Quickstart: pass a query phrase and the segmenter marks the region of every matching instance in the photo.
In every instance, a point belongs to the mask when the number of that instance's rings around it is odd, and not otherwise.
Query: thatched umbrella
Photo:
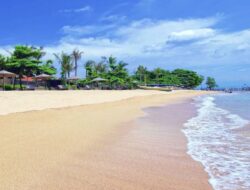
[[[99,78],[99,77],[94,79],[90,82],[103,82],[107,81],[107,79]]]
[[[39,75],[35,76],[36,82],[38,80],[45,81],[45,89],[46,87],[46,81],[52,78],[52,76],[50,75],[44,74]]]
[[[97,78],[96,78],[91,81],[92,83],[96,83],[97,85],[97,87],[99,87],[99,83],[108,81],[109,80],[105,79],[99,77]]]
[[[80,79],[79,77],[71,77],[66,80],[70,81],[76,81]]]
[[[5,70],[1,70],[0,73],[0,77],[3,78],[3,90],[5,90],[5,78],[13,78],[17,75],[16,74],[9,72]]]
[[[35,79],[40,80],[47,80],[53,77],[51,75],[43,74],[42,74],[40,75],[35,76]]]
[[[77,85],[77,81],[81,78],[74,76],[76,77],[71,77],[66,80],[70,83],[68,84],[74,83],[72,84]]]

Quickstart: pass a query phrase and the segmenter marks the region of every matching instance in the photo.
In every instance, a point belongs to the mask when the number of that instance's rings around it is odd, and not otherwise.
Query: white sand
[[[18,91],[4,92],[0,92],[0,115],[4,115],[12,113],[21,112],[31,111],[36,110],[41,110],[53,108],[61,108],[74,106],[87,105],[117,101],[135,97],[169,93],[170,92],[153,91],[137,90],[115,91],[102,91],[96,90],[94,91]]]
[[[189,108],[180,107],[175,109],[174,102],[181,102],[209,92],[193,91],[179,91],[171,93],[152,91],[81,91],[45,92],[14,92],[0,93],[1,99],[1,109],[2,113],[59,107],[89,104],[93,105],[79,106],[61,109],[48,109],[40,111],[12,114],[0,116],[0,190],[84,190],[104,189],[110,190],[114,189],[125,190],[169,189],[174,190],[209,190],[208,177],[201,166],[186,154],[186,143],[184,134],[180,132],[181,123],[189,117]],[[167,104],[172,104],[163,123],[169,120],[169,125],[166,125],[166,130],[164,134],[156,135],[157,124],[149,133],[146,127],[138,131],[136,126],[130,126],[130,121],[145,115],[142,108]],[[110,101],[109,103],[99,104],[98,103]],[[144,127],[144,123],[137,127]],[[115,100],[127,99],[120,101]]]

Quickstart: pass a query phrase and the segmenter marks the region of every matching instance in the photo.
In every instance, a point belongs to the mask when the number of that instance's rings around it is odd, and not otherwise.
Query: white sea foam
[[[219,108],[214,102],[215,98],[209,96],[197,99],[198,112],[197,116],[191,119],[185,124],[185,128],[183,130],[188,139],[188,153],[196,160],[202,163],[210,176],[210,182],[215,190],[250,190],[250,140],[236,132],[236,129],[240,128],[248,124],[248,121],[224,109]]]

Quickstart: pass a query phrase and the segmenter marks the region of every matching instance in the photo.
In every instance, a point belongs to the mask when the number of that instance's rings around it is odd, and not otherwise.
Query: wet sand
[[[8,190],[25,189],[39,190],[46,189],[50,190],[87,189],[136,189],[140,190],[149,189],[203,190],[210,189],[208,182],[208,177],[200,164],[192,160],[186,153],[186,139],[180,130],[184,121],[194,113],[189,104],[174,104],[204,93],[191,91],[183,93],[145,96],[114,102],[68,108],[46,110],[12,114],[0,117],[0,126],[1,130],[0,137],[0,189]],[[166,107],[156,108],[165,110],[146,110],[148,117],[142,117],[146,114],[140,109],[164,104],[172,104]]]
[[[47,183],[47,188],[64,181],[63,185],[64,189],[81,189],[84,185],[84,189],[127,190],[164,190],[168,189],[175,190],[210,190],[212,189],[208,182],[208,175],[204,172],[203,167],[199,163],[192,160],[186,153],[186,141],[181,130],[185,121],[194,115],[194,109],[189,103],[168,105],[162,108],[146,109],[147,116],[133,122],[127,123],[123,125],[123,130],[109,136],[109,140],[102,141],[102,146],[88,152],[87,156],[79,154],[74,163],[70,163],[66,168],[58,170],[56,175]],[[73,176],[78,176],[69,184],[66,180]],[[76,167],[72,173],[72,168]]]

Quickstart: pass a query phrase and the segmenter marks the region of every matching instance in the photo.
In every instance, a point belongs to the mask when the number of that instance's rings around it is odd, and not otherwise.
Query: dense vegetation
[[[144,66],[139,66],[135,74],[135,78],[140,81],[140,84],[149,84],[168,85],[177,86],[190,89],[194,88],[198,86],[203,82],[204,78],[193,71],[181,69],[177,69],[171,72],[171,71],[166,70],[159,68],[157,68],[151,71],[148,71],[147,68],[143,67]]]
[[[10,56],[8,57],[0,56],[1,61],[0,62],[0,70],[4,69],[14,73],[17,74],[19,79],[20,79],[24,77],[25,76],[33,76],[38,75],[43,73],[46,74],[52,75],[56,74],[56,70],[53,66],[53,64],[52,60],[47,60],[45,61],[41,60],[45,53],[42,48],[31,47],[27,46],[16,46],[13,52],[10,52]],[[22,83],[21,80],[19,80],[20,84],[20,88],[23,89]]]
[[[157,68],[153,70],[149,70],[143,66],[139,66],[133,74],[129,74],[127,67],[128,64],[122,61],[118,61],[115,57],[109,56],[111,57],[102,57],[100,61],[88,60],[84,65],[86,75],[85,79],[80,80],[77,82],[83,85],[90,84],[94,79],[99,78],[103,79],[110,88],[131,88],[137,85],[168,85],[181,87],[191,89],[195,88],[203,82],[204,78],[195,72],[190,70],[178,69],[171,71],[165,70],[161,68]],[[17,74],[19,79],[23,78],[23,76],[27,76],[32,77],[41,74],[55,75],[57,71],[53,64],[53,60],[44,60],[45,53],[41,47],[25,46],[16,46],[12,52],[9,52],[9,56],[0,55],[0,70],[4,69]],[[66,53],[54,54],[55,60],[59,62],[61,67],[60,72],[61,80],[66,83],[67,79],[71,77],[71,73],[74,72],[75,78],[78,74],[79,63],[83,54],[84,53],[76,49],[70,54]],[[23,89],[21,79],[20,82],[20,87]]]
[[[207,77],[206,84],[208,89],[211,90],[212,90],[217,87],[217,85],[215,79],[211,77]]]

